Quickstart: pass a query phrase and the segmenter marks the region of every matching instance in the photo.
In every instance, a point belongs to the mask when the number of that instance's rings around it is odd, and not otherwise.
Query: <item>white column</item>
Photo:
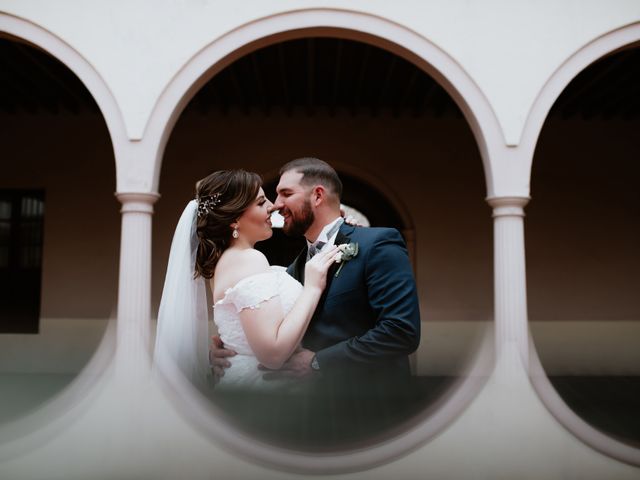
[[[149,340],[150,336],[151,278],[151,239],[153,206],[160,195],[151,193],[115,193],[122,206],[122,222],[120,256],[117,325],[117,348],[116,352],[117,370],[120,375],[130,376],[145,375],[150,369],[150,349]]]
[[[502,368],[506,368],[505,374],[523,366],[528,372],[528,329],[524,229],[524,207],[529,201],[529,197],[493,197],[486,200],[493,207],[494,229],[494,298],[496,339],[496,356]],[[516,351],[520,355],[513,355]],[[518,356],[521,363],[518,365]]]

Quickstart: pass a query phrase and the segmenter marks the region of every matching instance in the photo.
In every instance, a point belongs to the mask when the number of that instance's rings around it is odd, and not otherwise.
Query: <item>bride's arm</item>
[[[259,308],[243,310],[240,315],[241,322],[248,342],[260,363],[271,369],[278,369],[291,355],[301,340],[321,296],[322,290],[317,288],[305,287],[289,314],[285,316],[282,309],[279,298],[275,297],[259,305]]]
[[[305,268],[305,284],[299,297],[289,313],[285,317],[279,298],[275,297],[261,303],[254,308],[247,308],[241,311],[240,316],[241,323],[249,344],[258,360],[268,368],[277,369],[288,359],[300,342],[317,305],[326,284],[326,274],[329,267],[333,263],[337,248],[332,249],[318,254],[308,262]]]

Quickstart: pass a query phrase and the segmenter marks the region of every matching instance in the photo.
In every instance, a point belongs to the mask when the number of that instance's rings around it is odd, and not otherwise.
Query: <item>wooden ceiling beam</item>
[[[433,102],[434,108],[435,118],[442,118],[447,110],[447,105],[449,100],[449,96],[447,92],[443,89],[439,88],[434,96]]]
[[[402,95],[399,101],[396,105],[394,109],[394,116],[400,115],[406,104],[420,72],[416,67],[413,67],[413,70],[410,75],[409,79],[406,84]]]
[[[284,101],[285,112],[290,116],[292,113],[292,108],[286,70],[286,61],[283,43],[279,43],[277,47],[278,51],[278,59],[280,74],[280,80],[281,82]]]
[[[635,99],[640,98],[640,83],[637,78],[630,78],[627,83],[627,87],[616,90],[614,97],[608,99],[607,104],[603,107],[602,114],[603,119],[608,119],[621,116],[623,111],[626,111],[628,106],[633,105]]]
[[[609,78],[593,85],[593,90],[586,95],[585,102],[582,112],[583,118],[589,120],[603,113],[607,106],[611,104],[612,99],[616,99],[625,95],[628,87],[632,83],[629,75],[626,75],[622,68],[618,68],[616,75],[609,75]]]
[[[257,91],[260,102],[262,106],[262,111],[266,116],[270,115],[271,107],[271,103],[267,94],[265,90],[261,72],[258,59],[258,52],[252,52],[250,55],[251,64]]]
[[[390,57],[387,65],[386,74],[378,92],[378,95],[372,106],[372,112],[373,116],[377,116],[380,106],[383,102],[387,94],[388,89],[396,66],[398,56],[389,53]]]
[[[93,102],[88,102],[77,95],[72,89],[68,87],[67,82],[63,81],[46,66],[31,52],[29,48],[18,44],[13,44],[13,47],[21,53],[31,64],[60,89],[67,98],[65,103],[65,107],[76,114],[79,112],[81,104],[92,110],[96,110],[93,107]],[[69,71],[69,75],[75,75]]]
[[[370,56],[372,51],[371,47],[368,44],[364,46],[364,50],[359,70],[358,80],[356,84],[356,90],[354,96],[354,101],[352,107],[352,115],[357,114],[361,101],[366,74],[367,69]]]
[[[244,95],[236,73],[235,63],[231,63],[227,68],[229,73],[229,78],[236,96],[237,96],[239,105],[245,115],[249,115],[250,109],[249,104],[245,95]]]
[[[3,69],[6,73],[5,80],[11,90],[15,92],[27,111],[31,113],[36,113],[39,107],[43,108],[50,113],[57,114],[59,110],[54,102],[44,96],[38,84],[34,80],[34,76],[24,71],[24,65],[16,58],[11,58],[6,61]]]
[[[562,112],[562,117],[566,119],[578,113],[580,109],[581,99],[597,84],[602,81],[615,70],[631,55],[630,51],[620,53],[616,57],[611,57],[609,65],[602,67],[598,70],[597,64],[593,64],[578,75],[586,75],[584,82],[580,86],[572,88],[572,83],[579,79],[577,78],[572,81],[561,95],[552,109]],[[594,73],[590,75],[589,69],[595,69]]]
[[[3,95],[13,101],[16,106],[16,110],[22,108],[30,114],[35,114],[38,110],[38,105],[31,97],[31,93],[28,91],[18,83],[14,81],[4,81]]]
[[[315,113],[314,97],[315,93],[315,44],[313,38],[308,38],[306,41],[307,57],[306,68],[307,74],[307,115],[314,115]]]
[[[336,106],[339,93],[341,68],[342,53],[343,49],[343,39],[337,39],[335,62],[335,66],[334,73],[332,93],[331,98],[329,110],[331,116],[334,116],[336,111]]]
[[[426,105],[432,96],[434,91],[438,86],[432,78],[425,74],[426,79],[425,84],[419,94],[414,105],[413,110],[413,117],[419,117],[424,113]]]

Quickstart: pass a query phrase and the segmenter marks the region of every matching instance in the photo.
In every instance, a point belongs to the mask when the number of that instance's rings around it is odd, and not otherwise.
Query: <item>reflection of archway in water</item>
[[[533,162],[532,177],[533,200],[527,210],[527,279],[532,338],[548,382],[539,381],[547,402],[553,405],[566,404],[563,408],[554,407],[553,413],[574,431],[585,432],[574,415],[608,437],[602,440],[611,445],[616,439],[626,448],[640,446],[640,419],[637,408],[640,391],[640,372],[637,361],[640,308],[637,298],[640,257],[637,246],[640,236],[637,211],[640,207],[637,186],[639,176],[637,133],[640,115],[636,85],[640,82],[640,48],[635,47],[609,54],[587,67],[572,80],[557,99],[543,125]],[[590,433],[581,438],[589,440],[593,437]]]

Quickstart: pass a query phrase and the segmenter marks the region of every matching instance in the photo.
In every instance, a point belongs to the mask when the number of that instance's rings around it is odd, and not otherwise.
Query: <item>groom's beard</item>
[[[315,220],[315,215],[312,209],[310,200],[306,200],[303,204],[301,210],[295,214],[289,209],[290,217],[289,223],[285,223],[283,227],[284,233],[289,236],[296,237],[303,236],[313,223]]]

